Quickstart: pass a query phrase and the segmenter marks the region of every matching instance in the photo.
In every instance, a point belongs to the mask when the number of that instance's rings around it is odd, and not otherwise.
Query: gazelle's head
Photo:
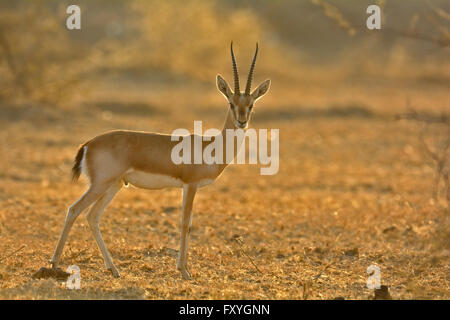
[[[244,93],[241,92],[239,86],[239,79],[236,62],[233,50],[233,44],[231,41],[231,54],[234,77],[234,93],[230,88],[227,82],[221,75],[217,75],[217,86],[219,90],[227,99],[229,103],[234,123],[235,128],[239,128],[243,129],[247,127],[255,101],[264,95],[268,90],[270,86],[270,80],[266,80],[262,83],[250,94],[253,73],[258,51],[258,44],[256,44],[256,49],[247,80],[246,88]]]

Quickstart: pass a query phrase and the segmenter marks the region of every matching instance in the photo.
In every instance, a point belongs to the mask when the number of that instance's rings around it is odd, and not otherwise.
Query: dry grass
[[[300,299],[304,296],[304,283],[310,283],[307,299],[330,299],[340,296],[350,299],[365,299],[371,294],[366,287],[366,267],[375,263],[381,267],[383,284],[388,285],[394,299],[424,298],[449,299],[449,218],[442,204],[431,201],[432,171],[424,162],[412,125],[395,121],[383,107],[362,107],[356,112],[341,107],[315,108],[316,112],[300,105],[281,108],[274,103],[277,92],[276,83],[270,96],[257,107],[253,123],[257,127],[280,128],[280,172],[274,176],[260,176],[258,168],[250,166],[231,166],[215,184],[200,191],[195,201],[193,230],[189,259],[193,281],[182,281],[175,267],[178,244],[181,200],[179,190],[149,191],[130,188],[122,190],[105,212],[101,225],[104,238],[122,275],[121,279],[114,279],[105,271],[103,262],[84,217],[80,216],[73,228],[63,255],[62,267],[77,263],[82,273],[82,290],[69,291],[53,280],[33,280],[30,276],[42,266],[47,266],[62,226],[67,207],[79,197],[86,186],[82,181],[70,186],[69,171],[77,145],[93,135],[112,128],[123,128],[169,132],[178,126],[192,129],[193,119],[203,119],[209,126],[219,126],[227,108],[211,83],[210,101],[189,109],[189,103],[179,98],[185,94],[181,88],[177,95],[179,112],[167,108],[167,96],[163,90],[148,96],[147,103],[136,109],[125,105],[109,109],[102,102],[64,112],[53,109],[27,110],[12,107],[8,118],[2,118],[0,177],[0,251],[5,257],[23,245],[27,247],[0,262],[0,297],[18,299],[64,298],[233,299]],[[143,94],[137,89],[119,92],[112,86],[105,97],[113,101],[128,91],[127,100],[133,101]],[[312,94],[303,98],[306,104],[316,99]],[[273,116],[274,109],[291,116]],[[235,240],[238,236],[243,241],[238,245]],[[250,256],[260,271],[249,261]]]

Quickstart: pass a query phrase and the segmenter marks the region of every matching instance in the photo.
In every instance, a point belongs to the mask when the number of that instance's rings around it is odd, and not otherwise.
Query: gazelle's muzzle
[[[243,121],[237,120],[235,121],[236,127],[243,129],[247,127],[247,121]]]

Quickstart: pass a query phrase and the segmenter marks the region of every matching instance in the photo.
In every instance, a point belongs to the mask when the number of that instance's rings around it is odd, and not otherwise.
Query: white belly
[[[200,180],[197,184],[197,187],[200,188],[208,185],[214,182],[214,179],[202,179],[204,180]]]
[[[134,170],[129,172],[124,175],[123,180],[127,183],[129,183],[137,187],[147,189],[158,189],[176,187],[183,187],[183,182],[179,179],[174,178],[166,175],[158,174],[147,173],[142,171],[136,171]]]

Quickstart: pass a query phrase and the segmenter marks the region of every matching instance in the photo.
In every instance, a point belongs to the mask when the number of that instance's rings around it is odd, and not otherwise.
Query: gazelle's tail
[[[87,144],[82,144],[84,145],[81,145],[74,160],[74,164],[72,168],[72,182],[76,182],[78,179],[81,173],[81,163],[84,155],[85,149],[85,145]]]

